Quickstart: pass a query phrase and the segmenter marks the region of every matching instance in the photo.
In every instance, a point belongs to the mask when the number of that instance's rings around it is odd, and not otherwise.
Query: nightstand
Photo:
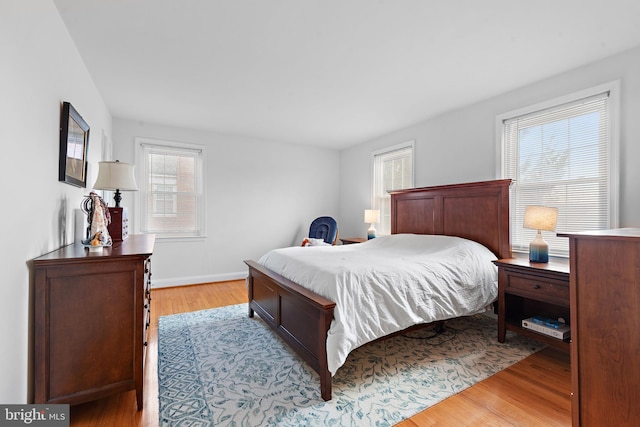
[[[343,245],[353,244],[357,243],[361,243],[366,241],[368,240],[367,238],[353,237],[349,237],[347,238],[340,238],[341,241]]]
[[[536,315],[554,318],[563,318],[566,322],[570,322],[569,259],[553,258],[547,263],[532,263],[526,256],[493,261],[498,268],[498,342],[504,342],[507,330],[531,337],[558,348],[569,351],[570,338],[562,340],[551,337],[526,329],[522,328],[522,320]]]

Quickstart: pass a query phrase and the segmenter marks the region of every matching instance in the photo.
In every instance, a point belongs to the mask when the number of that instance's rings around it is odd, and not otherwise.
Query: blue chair
[[[309,238],[323,239],[327,244],[335,245],[338,237],[338,228],[336,220],[334,218],[327,216],[323,216],[317,218],[313,220],[310,226],[309,233]]]

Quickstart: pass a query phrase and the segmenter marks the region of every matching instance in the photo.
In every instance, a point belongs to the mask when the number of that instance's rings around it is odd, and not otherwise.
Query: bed
[[[497,258],[507,258],[511,256],[509,229],[509,192],[510,180],[486,181],[411,189],[391,192],[391,229],[393,235],[421,235],[452,236],[479,243],[490,251]],[[336,364],[328,354],[328,345],[332,345],[329,335],[332,321],[341,317],[339,305],[336,313],[336,302],[286,277],[298,277],[287,272],[281,274],[255,261],[245,261],[249,268],[248,283],[248,316],[253,317],[255,312],[298,354],[319,374],[321,395],[324,400],[331,400],[331,364],[334,371]],[[300,248],[304,251],[329,250],[345,251],[349,248]],[[384,246],[385,240],[379,237],[377,243],[368,246]],[[368,249],[366,242],[361,249]]]

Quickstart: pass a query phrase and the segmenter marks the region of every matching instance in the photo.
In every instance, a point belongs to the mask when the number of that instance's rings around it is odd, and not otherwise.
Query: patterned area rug
[[[391,426],[513,364],[543,347],[535,341],[510,333],[505,344],[497,343],[497,327],[495,319],[479,315],[447,321],[444,333],[434,336],[434,329],[427,329],[369,344],[355,350],[333,378],[333,399],[325,403],[320,396],[318,375],[289,349],[258,317],[248,318],[246,303],[221,308],[161,317],[159,321],[158,365],[160,426],[302,426]]]

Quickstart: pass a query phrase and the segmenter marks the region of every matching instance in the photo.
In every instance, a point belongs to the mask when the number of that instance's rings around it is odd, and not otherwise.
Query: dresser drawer
[[[560,302],[564,304],[568,304],[570,296],[569,292],[569,283],[541,277],[537,278],[530,276],[522,276],[515,274],[509,274],[508,276],[506,292],[520,294],[527,294],[539,300],[547,300],[551,302]]]

